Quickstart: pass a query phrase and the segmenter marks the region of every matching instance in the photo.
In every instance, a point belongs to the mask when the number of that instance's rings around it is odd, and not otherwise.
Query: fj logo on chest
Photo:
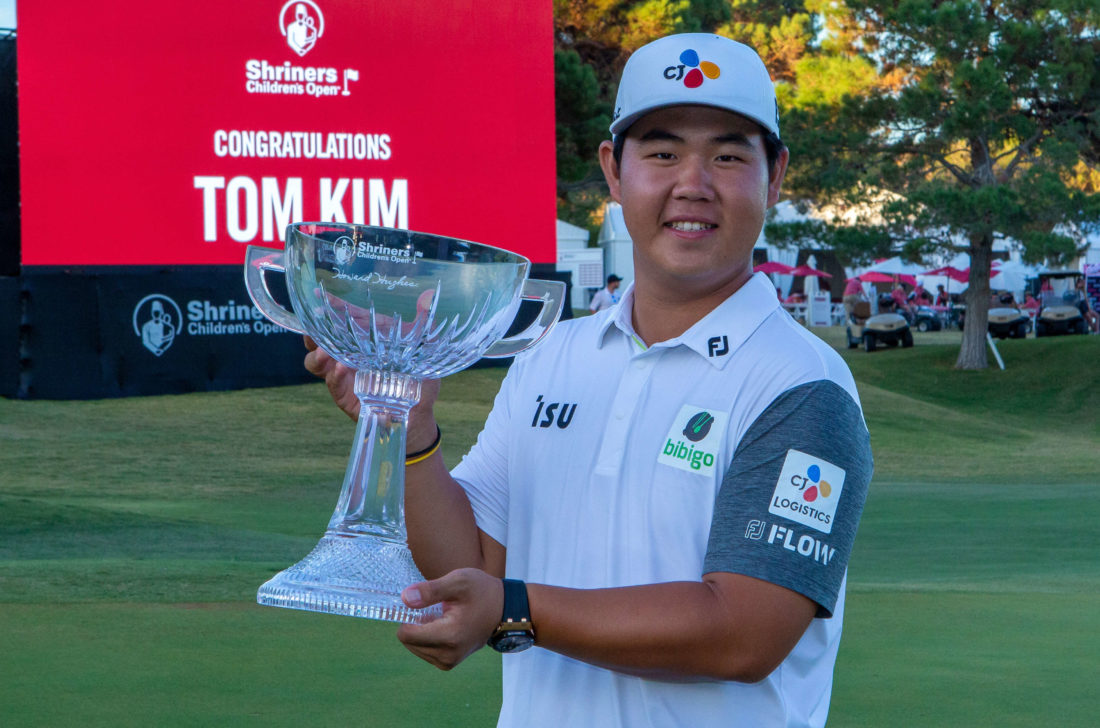
[[[571,422],[577,407],[576,403],[547,403],[543,401],[543,396],[539,395],[536,400],[537,406],[534,416],[531,422],[531,427],[548,428],[555,424],[561,429],[567,428]]]

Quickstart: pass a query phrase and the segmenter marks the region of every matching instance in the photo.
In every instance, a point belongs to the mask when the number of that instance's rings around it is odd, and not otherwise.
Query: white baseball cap
[[[663,37],[636,50],[626,63],[618,89],[613,119],[610,130],[613,135],[621,134],[643,115],[661,108],[683,105],[705,105],[727,110],[747,117],[779,136],[778,107],[773,83],[764,64],[756,52],[748,46],[718,35],[702,33],[689,33]]]

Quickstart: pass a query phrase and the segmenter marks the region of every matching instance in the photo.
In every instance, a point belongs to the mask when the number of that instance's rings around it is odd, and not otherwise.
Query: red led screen
[[[40,0],[20,4],[18,45],[23,265],[124,265],[241,264],[246,243],[280,247],[286,223],[304,220],[365,222],[453,236],[507,248],[539,262],[555,261],[555,200],[552,25],[550,1],[505,3],[441,0],[366,3],[361,0],[193,0],[186,2]]]

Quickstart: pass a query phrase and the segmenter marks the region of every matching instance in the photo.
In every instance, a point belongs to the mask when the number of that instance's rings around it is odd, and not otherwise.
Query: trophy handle
[[[304,334],[305,330],[297,316],[277,302],[270,293],[264,273],[267,270],[286,273],[284,259],[285,251],[250,245],[246,248],[245,271],[245,285],[251,299],[256,306],[270,320],[286,329]]]
[[[542,339],[559,318],[564,304],[565,286],[564,282],[536,279],[525,279],[521,294],[521,299],[542,302],[542,308],[536,319],[528,328],[512,337],[497,341],[482,355],[487,358],[500,358],[513,356],[532,346]]]

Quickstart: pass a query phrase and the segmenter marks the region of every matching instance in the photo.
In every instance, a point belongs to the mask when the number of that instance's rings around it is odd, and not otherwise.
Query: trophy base
[[[293,566],[281,572],[260,587],[257,594],[257,603],[264,605],[403,623],[422,623],[441,616],[442,612],[439,604],[426,609],[410,609],[401,601],[400,593],[407,586],[424,580],[414,563],[407,546],[366,535],[359,536],[337,535],[330,532],[325,535],[309,555]]]

